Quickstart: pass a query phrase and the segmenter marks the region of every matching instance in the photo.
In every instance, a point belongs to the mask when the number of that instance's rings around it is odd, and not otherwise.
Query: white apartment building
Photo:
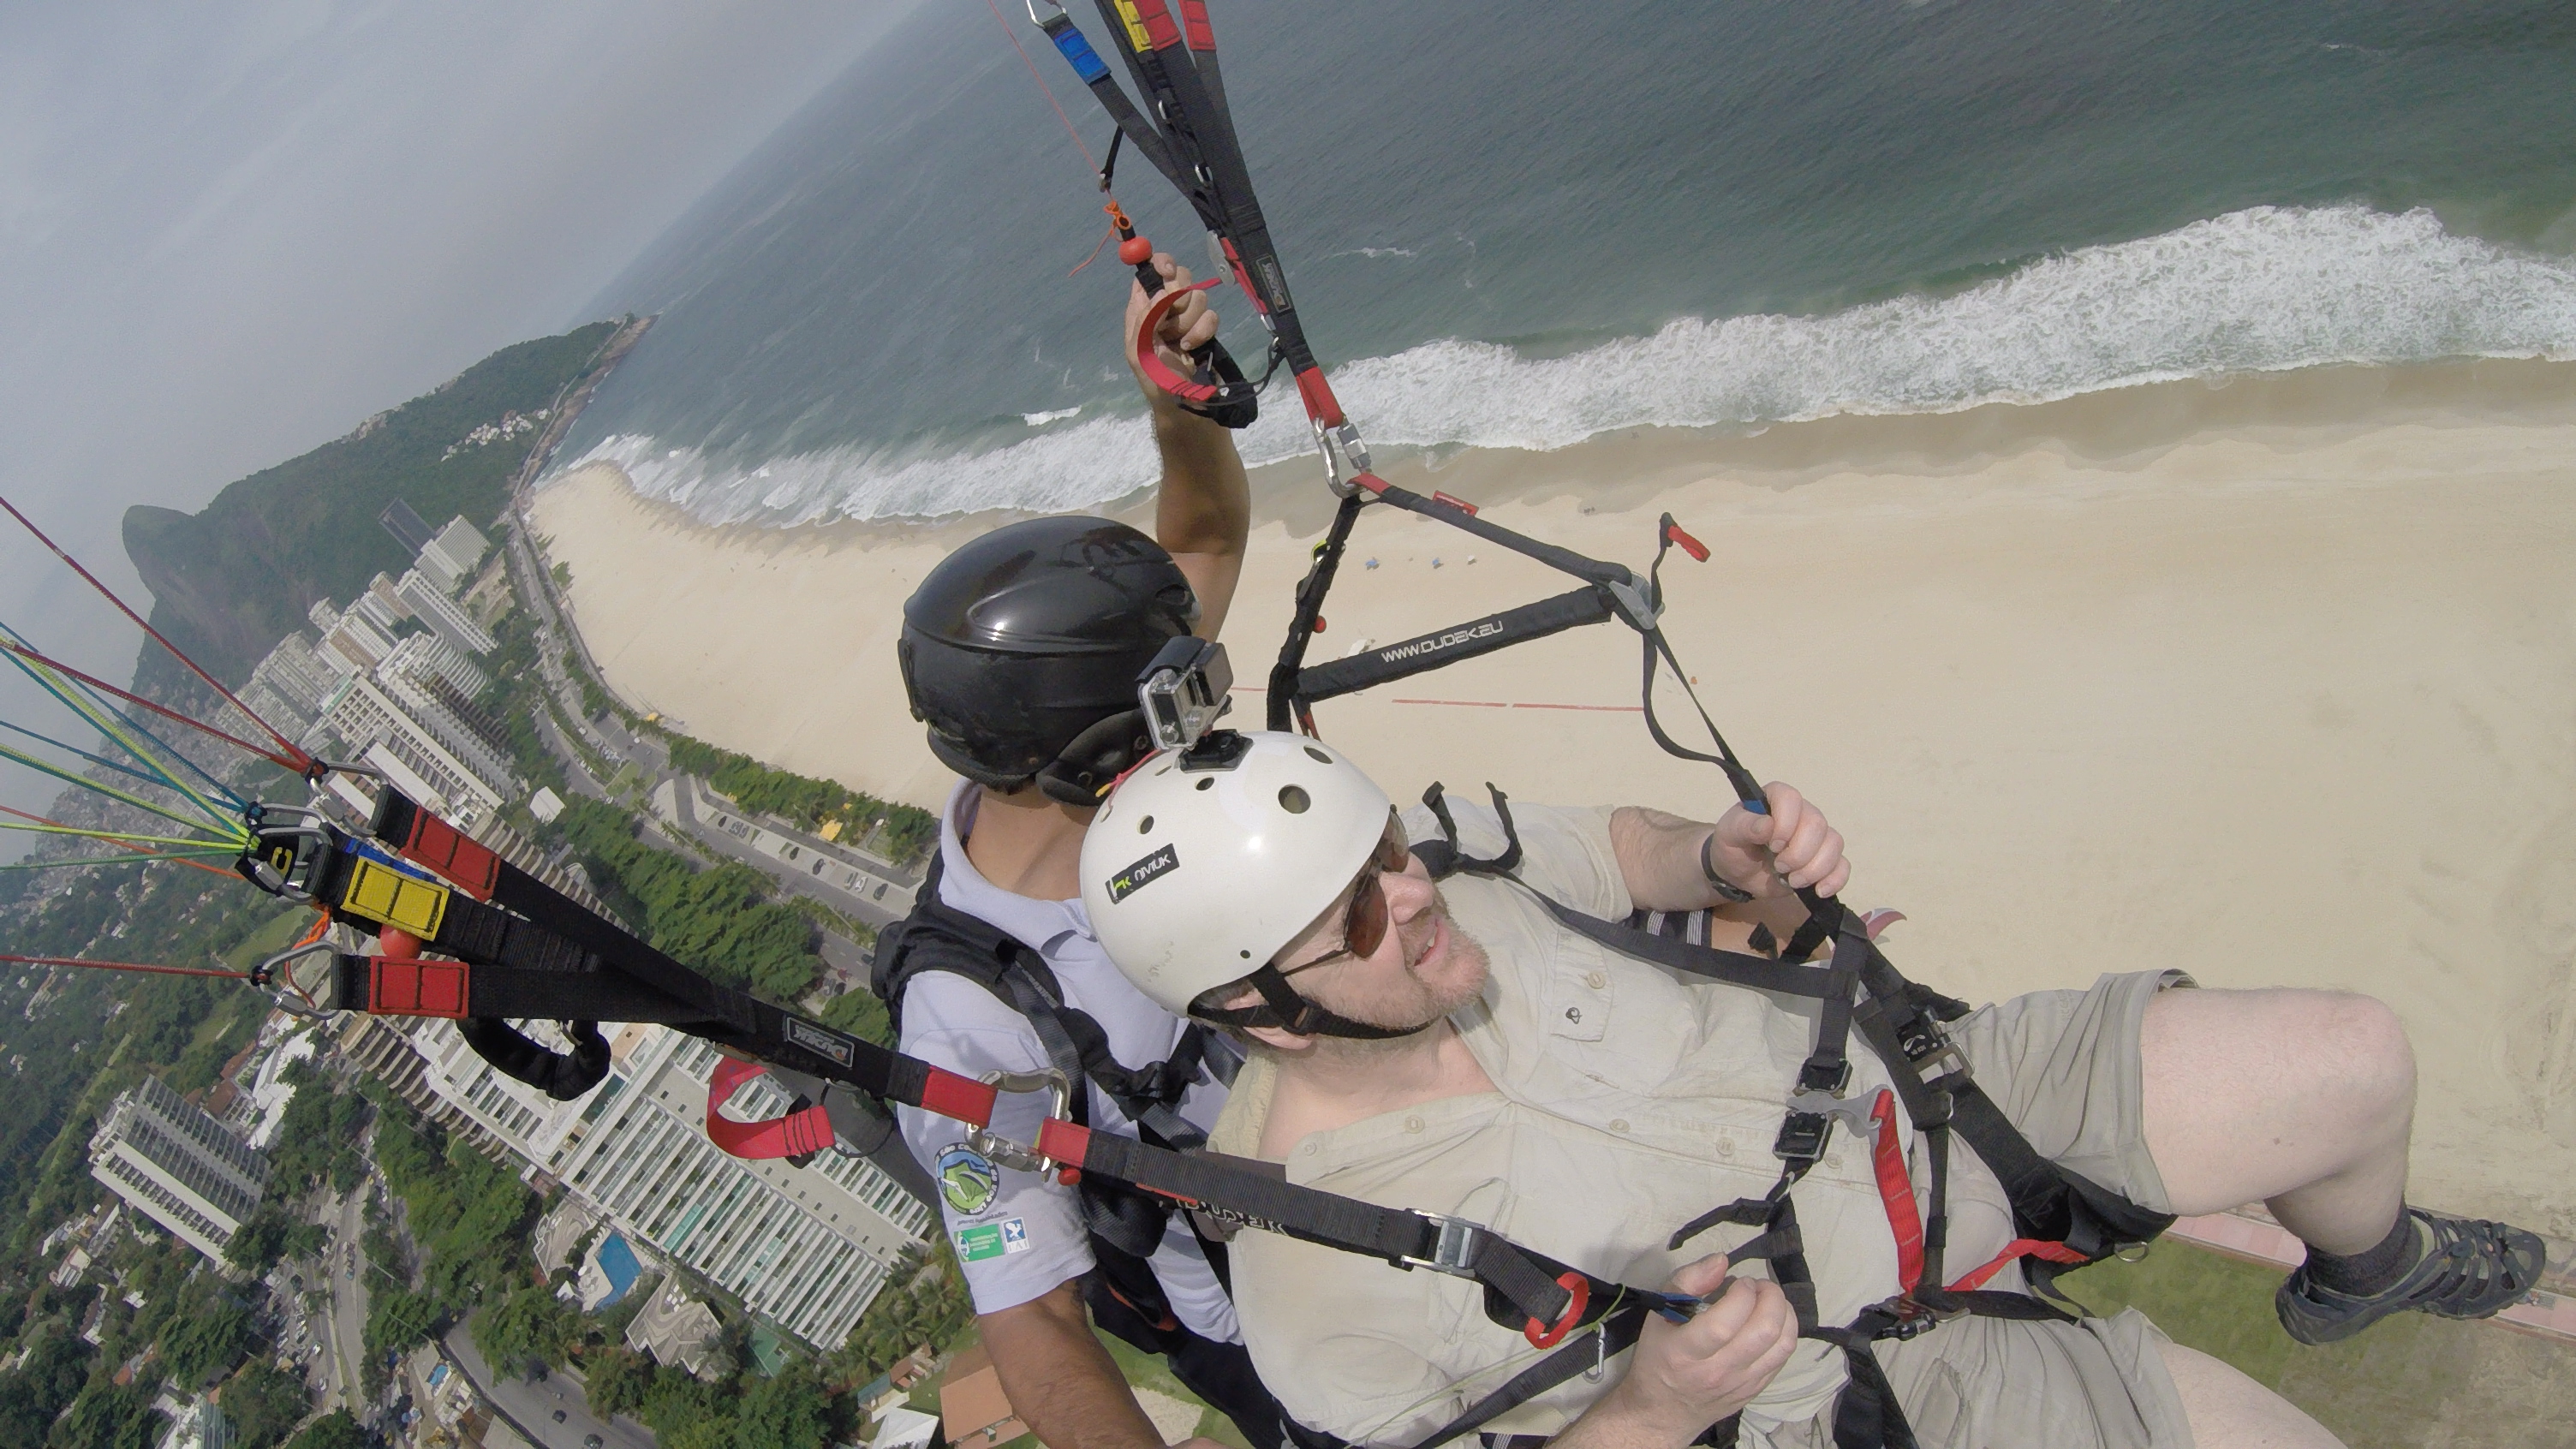
[[[256,1210],[271,1170],[266,1159],[210,1116],[149,1075],[113,1103],[91,1142],[91,1173],[134,1208],[213,1261],[220,1262],[227,1243]]]
[[[496,648],[496,640],[451,597],[452,586],[441,587],[423,569],[409,570],[396,585],[396,594],[422,623],[466,654],[484,654]]]
[[[505,758],[456,720],[437,718],[445,711],[423,711],[392,696],[369,675],[354,674],[342,683],[326,704],[321,725],[339,737],[364,763],[383,771],[405,794],[467,829],[496,811],[519,788]]]
[[[380,680],[407,678],[427,687],[434,681],[442,682],[458,697],[469,702],[482,694],[489,684],[489,676],[465,652],[437,634],[414,634],[400,640],[378,669]]]
[[[460,515],[451,520],[434,539],[420,549],[416,562],[420,571],[427,573],[441,592],[451,595],[481,560],[490,547],[489,541]]]
[[[421,1083],[472,1122],[476,1129],[554,1178],[635,1244],[680,1265],[739,1297],[753,1313],[825,1352],[840,1347],[906,1248],[928,1241],[934,1227],[930,1210],[869,1162],[825,1151],[810,1167],[733,1158],[713,1146],[703,1134],[707,1085],[718,1053],[698,1039],[655,1025],[611,1026],[613,1070],[608,1080],[582,1100],[562,1104],[490,1069],[448,1022],[432,1020],[413,1030],[409,1042],[427,1064]],[[760,1116],[783,1109],[774,1099],[751,1107]],[[752,1098],[769,1085],[764,1078],[740,1095]]]

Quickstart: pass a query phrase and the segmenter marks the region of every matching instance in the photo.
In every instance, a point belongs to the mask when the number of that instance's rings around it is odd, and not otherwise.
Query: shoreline
[[[1663,510],[1718,550],[1712,565],[1667,560],[1668,631],[1720,725],[1757,774],[1808,789],[1852,841],[1855,901],[1908,912],[1889,948],[1923,981],[1977,1000],[2088,981],[2098,971],[2186,968],[2206,986],[2347,986],[2389,999],[2414,1032],[2424,1072],[2416,1173],[2424,1202],[2576,1233],[2576,753],[2576,364],[2483,362],[2408,369],[2347,368],[2139,388],[2028,407],[1786,425],[1748,436],[1658,431],[1595,438],[1551,454],[1469,453],[1382,469],[1393,482],[1465,496],[1507,527],[1642,569]],[[702,524],[594,467],[539,489],[528,509],[574,577],[566,598],[611,684],[712,742],[883,796],[936,806],[948,785],[904,707],[892,654],[902,598],[946,549],[1006,516],[783,529]],[[1318,706],[1319,726],[1402,797],[1437,779],[1470,793],[1490,779],[1520,800],[1647,801],[1708,818],[1726,797],[1712,770],[1661,756],[1639,729],[1637,645],[1601,625]],[[1362,523],[1310,659],[1320,661],[1564,590],[1564,578],[1423,519],[1372,514]],[[1252,551],[1226,636],[1247,687],[1264,679],[1308,551],[1333,503],[1304,459],[1258,471]],[[1669,689],[1657,710],[1685,744],[1699,726]],[[1236,717],[1258,724],[1262,695],[1244,687]],[[1142,523],[1142,494],[1103,510]]]

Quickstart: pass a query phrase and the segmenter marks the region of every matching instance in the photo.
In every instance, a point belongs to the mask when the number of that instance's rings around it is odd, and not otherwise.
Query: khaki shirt
[[[1671,1232],[1716,1205],[1766,1193],[1780,1173],[1771,1149],[1799,1067],[1811,1048],[1816,1004],[1681,977],[1571,934],[1514,884],[1459,875],[1441,885],[1457,927],[1485,945],[1492,975],[1481,1000],[1452,1018],[1497,1091],[1424,1104],[1304,1138],[1287,1155],[1288,1180],[1377,1203],[1463,1217],[1603,1278],[1657,1288],[1681,1265],[1760,1231],[1724,1224],[1669,1252]],[[1491,1322],[1475,1282],[1250,1230],[1231,1246],[1237,1315],[1259,1373],[1296,1420],[1359,1444],[1412,1444],[1540,1356],[1518,1332]],[[1839,1324],[1898,1291],[1896,1247],[1865,1141],[1838,1122],[1826,1155],[1793,1191],[1824,1323]],[[1621,920],[1632,908],[1611,850],[1607,811],[1514,806],[1527,883],[1584,912]],[[1811,1443],[1846,1375],[1840,1350],[1808,1340],[1745,1414],[1746,1442]],[[1275,1064],[1256,1054],[1239,1079],[1210,1146],[1254,1156],[1275,1085]],[[1614,1358],[1600,1383],[1575,1378],[1488,1426],[1491,1432],[1555,1434],[1626,1369]],[[2001,1201],[1961,1203],[1954,1192],[1953,1264],[1974,1266],[1976,1245],[2010,1236]],[[1504,843],[1490,810],[1452,800],[1467,852],[1491,858]],[[1872,1098],[1890,1079],[1854,1031],[1850,1096]],[[1435,832],[1425,811],[1406,818],[1416,840]]]

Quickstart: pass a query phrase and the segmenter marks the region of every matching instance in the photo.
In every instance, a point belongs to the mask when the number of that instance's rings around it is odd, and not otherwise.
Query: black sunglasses
[[[1293,967],[1276,969],[1279,976],[1283,978],[1349,957],[1365,957],[1375,952],[1384,941],[1392,917],[1380,881],[1384,874],[1404,872],[1412,859],[1401,822],[1391,813],[1388,828],[1350,888],[1350,902],[1344,917],[1343,946],[1315,959]]]

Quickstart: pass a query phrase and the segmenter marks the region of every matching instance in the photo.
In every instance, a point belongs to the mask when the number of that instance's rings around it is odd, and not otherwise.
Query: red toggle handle
[[[1133,338],[1131,350],[1140,371],[1158,388],[1188,402],[1203,403],[1216,396],[1217,388],[1213,384],[1200,383],[1175,373],[1162,362],[1152,342],[1160,323],[1170,310],[1191,292],[1203,291],[1219,285],[1221,279],[1211,279],[1168,290],[1154,300],[1145,313]]]
[[[1707,562],[1711,555],[1709,548],[1684,530],[1675,522],[1667,518],[1664,523],[1664,530],[1668,539],[1699,562]]]
[[[718,1110],[744,1083],[769,1071],[766,1065],[723,1056],[718,1062],[710,1079],[706,1115],[706,1133],[711,1142],[726,1153],[741,1158],[786,1158],[816,1152],[832,1146],[837,1138],[825,1109],[817,1104],[778,1118],[752,1123],[738,1122],[720,1115]]]

